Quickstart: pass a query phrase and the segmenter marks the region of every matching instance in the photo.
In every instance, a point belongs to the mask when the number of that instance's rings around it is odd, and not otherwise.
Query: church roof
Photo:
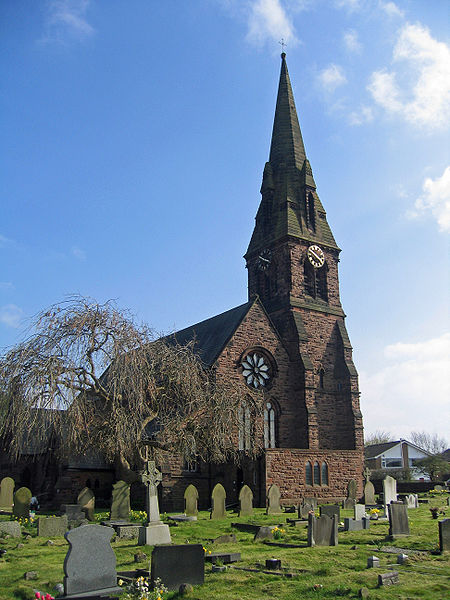
[[[183,345],[195,339],[194,349],[202,361],[205,366],[211,366],[216,360],[223,349],[254,303],[256,299],[252,299],[251,301],[176,332],[170,336],[174,338],[176,342]]]

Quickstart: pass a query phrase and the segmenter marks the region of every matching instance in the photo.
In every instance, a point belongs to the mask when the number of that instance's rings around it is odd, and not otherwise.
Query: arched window
[[[271,402],[267,402],[264,412],[264,448],[276,448],[276,421],[275,423],[276,416],[274,408]]]
[[[328,484],[328,467],[327,463],[323,462],[321,468],[321,479],[322,485],[327,486]]]
[[[316,227],[315,226],[315,215],[314,198],[312,193],[308,193],[306,205],[307,220],[307,224],[308,228],[312,231],[315,231]]]
[[[246,403],[244,401],[241,405],[239,413],[239,419],[238,446],[239,450],[246,450],[250,449],[251,445],[251,428],[250,411]]]
[[[327,282],[327,267],[326,262],[321,268],[317,269],[316,274],[316,296],[320,297],[323,300],[327,302],[328,301]]]
[[[314,298],[320,298],[328,303],[327,278],[327,274],[328,268],[326,262],[322,267],[318,268],[313,267],[307,259],[304,262],[304,282],[306,294]]]
[[[320,485],[320,466],[318,462],[316,461],[314,464],[314,485]]]
[[[313,485],[312,472],[312,466],[310,462],[307,462],[305,466],[305,479],[306,485],[312,486]]]

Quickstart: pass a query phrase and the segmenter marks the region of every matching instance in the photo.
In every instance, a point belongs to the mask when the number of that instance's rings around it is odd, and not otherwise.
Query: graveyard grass
[[[431,551],[438,549],[438,521],[431,518],[429,507],[437,503],[431,498],[429,504],[421,504],[418,509],[408,510],[411,535],[391,541],[387,540],[389,521],[372,521],[369,531],[339,532],[339,546],[306,548],[307,533],[306,524],[299,527],[292,527],[286,524],[286,518],[297,516],[289,513],[267,516],[262,509],[256,509],[253,517],[239,517],[230,510],[222,520],[210,520],[208,512],[200,512],[198,522],[181,523],[170,528],[173,543],[202,543],[207,552],[241,552],[242,561],[234,566],[254,568],[260,565],[265,571],[265,560],[269,558],[281,559],[283,569],[296,575],[291,579],[272,574],[249,572],[231,568],[222,573],[211,573],[211,563],[205,564],[205,585],[196,587],[186,598],[200,600],[243,600],[317,598],[358,597],[358,591],[362,586],[369,589],[371,599],[441,599],[450,597],[450,552],[439,555],[429,554],[412,556],[406,565],[396,565],[396,554],[388,554],[380,551],[382,546],[394,546],[407,549]],[[52,593],[55,583],[62,582],[64,558],[69,547],[64,538],[53,538],[54,545],[48,545],[48,539],[36,537],[36,530],[28,526],[22,530],[31,533],[31,537],[1,539],[0,546],[8,551],[0,561],[0,600],[34,598],[34,589]],[[253,534],[232,529],[231,522],[266,524],[282,524],[285,532],[277,543],[300,544],[302,548],[284,548],[253,541]],[[144,563],[134,563],[134,554],[142,550],[150,558],[152,547],[137,547],[135,540],[114,540],[112,544],[117,560],[117,571],[146,567]],[[388,572],[392,568],[400,572],[400,585],[377,588],[377,575]],[[236,533],[237,543],[213,544],[210,540],[226,533]],[[380,558],[380,568],[367,569],[367,557],[374,555]],[[38,579],[30,581],[23,580],[26,571],[37,571]],[[352,510],[341,510],[341,519],[354,516]],[[164,600],[179,598],[176,592],[164,593]],[[438,501],[441,506],[447,502],[444,497]],[[107,516],[96,511],[98,519]],[[3,515],[0,520],[9,519]]]

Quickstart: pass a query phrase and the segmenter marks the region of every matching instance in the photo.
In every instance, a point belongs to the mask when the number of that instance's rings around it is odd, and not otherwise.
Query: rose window
[[[270,368],[264,357],[256,353],[251,353],[246,356],[241,363],[243,370],[242,374],[246,381],[247,385],[254,388],[265,387],[270,379]]]

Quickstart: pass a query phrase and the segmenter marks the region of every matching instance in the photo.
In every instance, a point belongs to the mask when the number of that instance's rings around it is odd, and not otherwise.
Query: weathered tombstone
[[[212,540],[212,543],[217,544],[235,543],[237,542],[236,535],[234,534],[224,534]]]
[[[365,505],[374,505],[376,504],[375,497],[375,489],[373,483],[369,481],[365,483],[364,490],[364,499]]]
[[[169,526],[160,521],[158,497],[157,494],[157,487],[163,478],[161,472],[157,469],[154,461],[146,461],[144,470],[140,473],[140,480],[147,486],[146,495],[147,523],[139,529],[138,545],[148,545],[171,544],[171,539]]]
[[[98,595],[114,594],[121,589],[117,585],[116,558],[110,543],[114,530],[111,528],[92,524],[88,524],[71,530],[64,535],[70,546],[64,562],[64,592],[66,596],[86,597],[96,595],[91,592],[99,592]]]
[[[112,520],[128,520],[130,516],[130,485],[124,481],[120,480],[113,485],[110,518]]]
[[[10,477],[4,477],[0,484],[0,511],[11,512],[13,505],[13,497],[15,484],[14,480]]]
[[[245,485],[241,489],[239,495],[239,516],[253,516],[253,493],[249,486]]]
[[[210,554],[205,555],[205,561],[208,562],[216,563],[220,561],[224,564],[228,564],[240,561],[241,559],[241,553],[231,552],[213,552]]]
[[[184,493],[184,514],[188,516],[193,516],[197,517],[198,513],[198,498],[199,496],[197,488],[191,484],[187,486],[187,487]]]
[[[266,513],[267,515],[278,514],[283,513],[280,505],[280,496],[281,496],[279,488],[276,484],[272,484],[269,488],[267,495],[267,506]]]
[[[362,520],[362,518],[366,516],[366,509],[365,505],[361,504],[355,504],[354,511],[354,519],[357,520]]]
[[[347,487],[347,497],[344,501],[344,508],[349,509],[347,508],[352,508],[354,507],[356,502],[357,484],[356,480],[353,479],[348,482]]]
[[[73,527],[82,524],[87,524],[86,521],[85,515],[81,508],[79,504],[63,504],[60,508],[60,515],[66,515],[68,519],[69,527]]]
[[[317,508],[317,499],[310,497],[306,497],[301,500],[298,509],[298,517],[301,519],[308,519],[309,512],[314,512]]]
[[[408,509],[418,508],[418,495],[416,494],[409,494],[406,498],[406,504]]]
[[[396,503],[392,502],[388,505],[389,519],[389,536],[392,538],[399,536],[404,536],[410,534],[408,517],[407,511],[407,507],[402,503]]]
[[[85,486],[78,495],[77,500],[78,505],[80,506],[86,517],[89,521],[93,521],[95,512],[95,496],[91,489]]]
[[[37,520],[37,535],[40,537],[51,537],[64,536],[68,529],[68,519],[66,515],[59,517],[39,517]]]
[[[395,479],[390,476],[386,476],[383,481],[383,499],[385,510],[385,514],[387,514],[387,506],[392,502],[397,502],[397,483]]]
[[[365,517],[359,520],[348,518],[344,518],[344,531],[357,531],[362,530],[369,529],[370,525],[370,519]]]
[[[391,572],[384,574],[379,574],[378,577],[378,587],[397,584],[399,583],[399,573],[396,571],[391,571]]]
[[[255,533],[254,537],[254,541],[262,540],[267,539],[273,539],[273,527],[269,526],[260,526]]]
[[[154,549],[152,553],[151,562],[151,581],[154,582],[159,578],[164,586],[169,590],[173,590],[178,589],[181,584],[186,583],[193,585],[200,585],[204,583],[204,572],[205,554],[202,544],[187,544],[185,545],[161,546]]]
[[[212,519],[222,519],[226,517],[226,507],[225,509],[226,492],[222,484],[218,483],[213,488],[211,497],[212,501],[212,509],[210,517]]]
[[[18,521],[0,521],[0,536],[9,535],[14,538],[21,537],[21,529],[20,525]]]
[[[367,568],[376,568],[380,566],[380,562],[378,557],[374,556],[370,556],[367,560]]]
[[[330,517],[326,515],[323,515],[317,518],[311,513],[308,518],[308,546],[334,546],[338,545],[338,518],[336,514],[334,514]]]
[[[327,516],[331,517],[334,515],[336,515],[338,523],[340,520],[340,507],[337,505],[331,504],[329,505],[321,505],[319,506],[320,516],[326,515]]]
[[[439,546],[441,552],[450,551],[450,519],[445,519],[438,522],[439,530]]]
[[[15,492],[14,497],[13,515],[19,518],[28,518],[29,516],[30,505],[32,494],[30,490],[26,487],[21,487]]]

